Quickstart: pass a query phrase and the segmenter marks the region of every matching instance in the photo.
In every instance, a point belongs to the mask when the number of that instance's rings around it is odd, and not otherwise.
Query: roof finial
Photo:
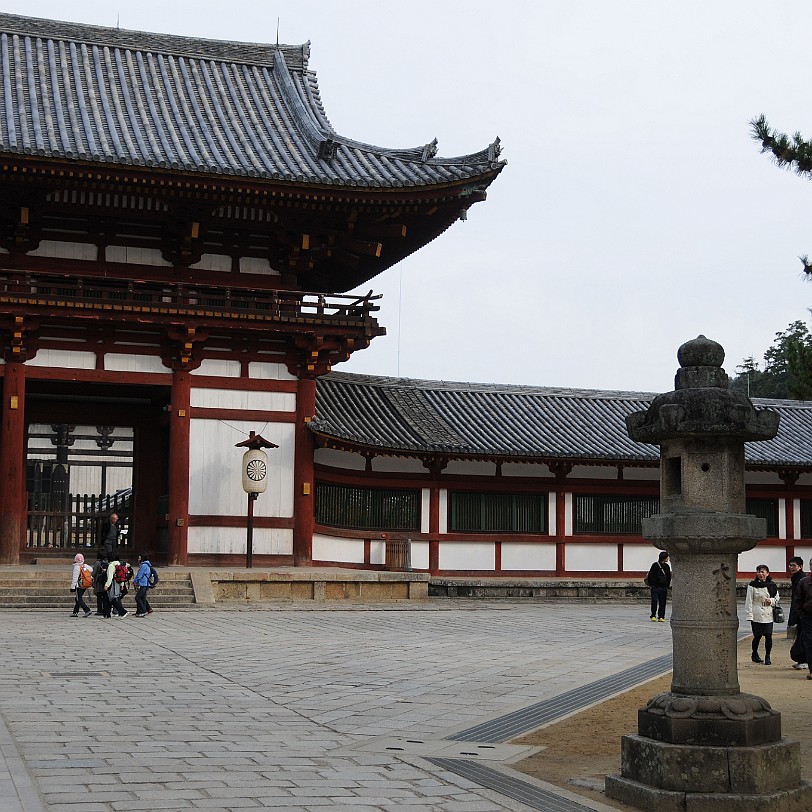
[[[277,19],[276,38],[276,46],[278,49],[279,45],[279,32],[280,22],[280,18],[279,15]]]

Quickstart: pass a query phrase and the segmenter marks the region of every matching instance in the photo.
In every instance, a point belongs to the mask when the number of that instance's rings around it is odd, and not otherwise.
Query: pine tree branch
[[[776,164],[782,167],[794,168],[797,173],[803,175],[812,174],[812,145],[798,131],[791,137],[787,134],[778,132],[770,127],[763,114],[749,122],[751,127],[751,133],[754,140],[761,142],[763,152],[771,153]]]

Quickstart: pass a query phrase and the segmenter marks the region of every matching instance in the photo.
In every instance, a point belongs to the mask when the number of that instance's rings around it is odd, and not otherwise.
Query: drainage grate
[[[426,760],[442,769],[446,770],[495,792],[518,801],[532,808],[546,812],[590,812],[595,806],[586,806],[563,794],[565,791],[560,789],[556,791],[548,790],[493,769],[481,763],[455,759],[430,758]]]
[[[448,737],[451,741],[504,742],[556,720],[668,672],[672,666],[672,653],[633,667],[614,675],[559,695],[506,715],[456,733]]]

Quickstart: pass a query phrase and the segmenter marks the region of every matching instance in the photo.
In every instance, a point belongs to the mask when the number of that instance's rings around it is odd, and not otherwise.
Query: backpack
[[[154,567],[150,563],[150,572],[148,576],[148,587],[153,588],[158,584],[159,578],[158,574]]]
[[[77,584],[79,588],[84,589],[92,587],[93,583],[92,570],[83,564],[79,573]]]
[[[645,586],[650,586],[649,580],[649,576],[648,574],[644,577],[643,582]]]
[[[129,579],[131,577],[128,565],[123,563],[118,563],[115,568],[114,578],[115,582],[122,584],[126,583]]]

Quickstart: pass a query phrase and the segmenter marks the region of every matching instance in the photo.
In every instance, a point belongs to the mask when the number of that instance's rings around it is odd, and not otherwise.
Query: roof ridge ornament
[[[434,139],[423,147],[421,161],[426,162],[435,157],[438,151],[438,139],[435,137]]]
[[[336,158],[338,147],[338,142],[330,136],[329,136],[320,142],[318,150],[318,159],[329,163]]]
[[[500,138],[497,136],[494,142],[491,143],[488,147],[488,160],[490,163],[494,163],[498,161],[502,151],[501,142]]]

